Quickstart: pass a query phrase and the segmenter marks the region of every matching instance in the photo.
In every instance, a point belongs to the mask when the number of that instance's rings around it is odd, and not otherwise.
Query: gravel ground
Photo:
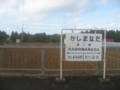
[[[102,83],[97,79],[100,77],[96,76],[93,77],[89,76],[90,77],[84,76],[80,76],[82,77],[66,77],[66,82],[64,83],[57,83],[55,80],[55,78],[47,78],[43,79],[37,78],[19,77],[0,77],[0,90],[120,90],[120,78],[119,76],[113,77],[109,77],[111,80],[111,82],[107,83]]]

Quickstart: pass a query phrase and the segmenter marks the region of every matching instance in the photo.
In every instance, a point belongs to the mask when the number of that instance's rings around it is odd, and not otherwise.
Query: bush
[[[0,43],[0,45],[5,45],[2,43]]]

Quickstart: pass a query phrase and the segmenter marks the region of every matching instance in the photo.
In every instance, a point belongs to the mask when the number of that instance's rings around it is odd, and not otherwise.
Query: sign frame
[[[68,30],[72,31],[73,34],[73,31],[78,30],[91,30],[95,31],[96,34],[96,31],[104,31],[104,43],[103,44],[104,52],[103,63],[104,61],[103,70],[103,79],[105,79],[106,69],[106,30],[104,29],[86,29],[72,28],[64,28],[61,30],[60,43],[60,78],[61,80],[63,76],[62,71],[62,63],[63,57],[62,56],[63,52],[62,54],[63,44],[63,36],[62,38],[63,34],[63,31]]]

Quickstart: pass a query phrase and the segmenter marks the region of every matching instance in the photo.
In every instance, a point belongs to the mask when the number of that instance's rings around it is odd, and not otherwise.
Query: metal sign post
[[[61,39],[60,52],[60,79],[62,79],[62,40],[63,30],[61,30]]]
[[[104,31],[104,61],[103,59],[104,63],[103,77],[105,80],[105,75],[106,69],[105,71],[106,67],[105,69],[106,65],[106,30],[100,29],[77,29],[73,28],[75,29],[71,29],[67,28],[69,29],[62,29],[61,31],[61,35],[60,50],[60,79],[62,79],[62,59],[63,61],[62,54],[62,45],[63,45],[62,43],[63,39],[62,41],[63,37],[62,39],[63,31],[66,30],[71,30],[72,32],[72,33],[66,34],[66,48],[65,46],[66,51],[66,55],[65,59],[68,61],[101,61],[102,45],[102,35],[98,34],[94,34],[82,33],[73,33],[73,31],[76,30],[92,30],[96,31],[99,30]]]
[[[105,79],[106,69],[106,30],[104,30],[104,61],[103,59],[104,63],[104,68],[103,75],[103,79]]]

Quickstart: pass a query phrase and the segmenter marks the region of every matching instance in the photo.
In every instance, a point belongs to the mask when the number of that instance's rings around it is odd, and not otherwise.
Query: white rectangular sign
[[[66,50],[65,55],[66,53],[65,57],[66,61],[101,61],[102,49],[102,34],[96,34],[80,33],[70,33],[66,34]]]
[[[16,39],[16,43],[20,43],[20,39]]]

